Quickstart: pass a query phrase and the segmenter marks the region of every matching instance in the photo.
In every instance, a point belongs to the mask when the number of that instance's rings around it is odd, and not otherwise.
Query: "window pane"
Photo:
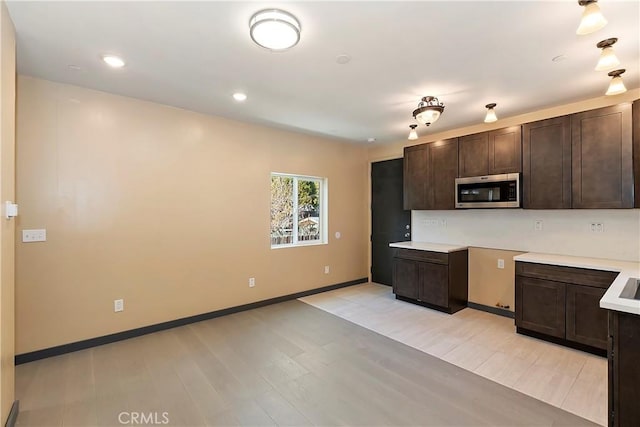
[[[307,180],[300,178],[298,181],[298,240],[302,242],[305,241],[315,241],[320,240],[320,207],[319,203],[320,197],[320,182],[315,180]]]
[[[289,244],[293,243],[293,225],[294,221],[293,202],[293,177],[279,176],[271,176],[271,245]]]

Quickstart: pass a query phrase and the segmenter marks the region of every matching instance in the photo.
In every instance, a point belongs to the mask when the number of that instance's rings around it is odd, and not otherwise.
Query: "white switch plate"
[[[122,299],[116,299],[118,300],[114,300],[114,312],[122,312],[124,309],[124,300]]]
[[[601,222],[590,223],[590,228],[591,232],[601,233],[604,232],[604,224]]]
[[[255,287],[255,278],[249,278],[249,287]]]
[[[46,241],[46,229],[26,229],[22,231],[22,242],[39,242]]]
[[[500,269],[504,269],[504,259],[498,259],[497,262],[497,268]]]
[[[330,268],[329,266],[325,266],[324,268],[324,272],[325,274],[329,274],[330,272]]]

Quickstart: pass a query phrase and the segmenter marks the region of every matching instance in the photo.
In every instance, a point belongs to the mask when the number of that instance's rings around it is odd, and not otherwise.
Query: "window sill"
[[[302,247],[315,246],[326,245],[329,243],[327,242],[312,242],[310,243],[303,243],[291,244],[275,245],[271,245],[271,249],[280,249],[291,248]]]

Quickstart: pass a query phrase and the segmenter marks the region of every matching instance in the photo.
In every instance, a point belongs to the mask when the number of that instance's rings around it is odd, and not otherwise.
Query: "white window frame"
[[[294,224],[292,232],[293,243],[285,244],[279,244],[275,245],[271,244],[271,249],[278,249],[305,246],[312,246],[328,244],[328,178],[322,177],[275,172],[271,172],[270,177],[270,181],[275,176],[288,177],[293,179],[293,210]],[[298,226],[297,222],[298,214],[298,180],[311,180],[320,182],[319,207],[320,218],[318,224],[320,239],[311,241],[298,241]],[[269,238],[271,242],[271,228],[269,228]],[[270,207],[271,205],[271,197],[270,199]]]

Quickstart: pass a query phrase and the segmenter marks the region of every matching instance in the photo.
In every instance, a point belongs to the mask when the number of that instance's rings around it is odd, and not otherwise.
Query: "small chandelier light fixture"
[[[596,46],[602,50],[599,60],[595,68],[595,71],[608,71],[613,69],[621,63],[615,54],[613,49],[613,45],[617,42],[618,38],[611,38],[600,41]]]
[[[578,4],[584,8],[579,26],[576,31],[576,35],[584,35],[592,33],[604,27],[608,22],[602,14],[596,0],[579,0]]]
[[[612,79],[606,92],[606,95],[614,95],[621,94],[627,91],[621,76],[626,70],[624,69],[620,69],[612,71],[607,74],[612,77]]]
[[[486,115],[484,121],[485,123],[489,123],[496,122],[498,119],[494,109],[497,105],[496,103],[490,103],[485,106],[487,109]]]
[[[418,139],[418,136],[416,130],[417,125],[415,124],[413,124],[409,126],[411,130],[408,136],[408,140],[414,140]]]
[[[301,27],[299,22],[295,16],[283,10],[277,9],[266,9],[257,12],[252,16],[249,23],[250,31],[250,35],[253,41],[260,46],[273,51],[280,51],[288,49],[294,46],[299,42]]]
[[[427,126],[429,126],[433,123],[437,121],[444,110],[445,107],[444,104],[439,101],[437,97],[431,96],[424,96],[418,105],[418,108],[413,111],[413,117],[419,122]]]

